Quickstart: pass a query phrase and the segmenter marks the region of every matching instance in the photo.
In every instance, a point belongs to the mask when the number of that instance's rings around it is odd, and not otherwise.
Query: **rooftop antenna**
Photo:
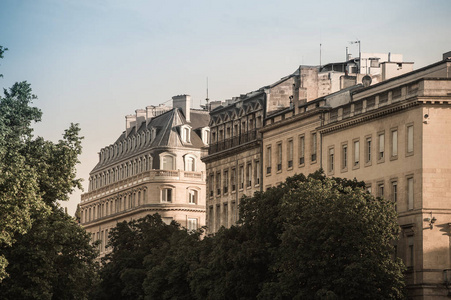
[[[350,44],[357,44],[358,42],[359,46],[359,68],[358,73],[360,73],[361,63],[361,42],[357,37],[356,41],[350,41]]]
[[[206,100],[205,98],[206,102],[206,105],[207,111],[210,111],[209,107],[209,103],[207,102],[209,102],[208,91],[208,76],[206,79],[206,85],[207,83],[206,88]]]

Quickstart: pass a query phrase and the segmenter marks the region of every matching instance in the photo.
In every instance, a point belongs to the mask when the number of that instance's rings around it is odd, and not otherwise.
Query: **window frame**
[[[385,131],[379,131],[377,135],[377,150],[378,148],[377,155],[377,163],[381,163],[385,162],[386,151],[385,150]],[[382,142],[381,140],[382,137]]]
[[[360,167],[360,138],[355,138],[357,139],[353,139],[353,160],[353,165],[352,169],[359,169]],[[356,146],[357,143],[357,148]]]
[[[171,186],[162,186],[160,189],[160,202],[163,203],[173,203],[173,198],[175,187]],[[169,201],[168,199],[169,197]]]
[[[298,136],[298,146],[299,162],[299,166],[301,167],[305,166],[305,134],[302,134]]]
[[[349,163],[348,156],[349,150],[348,143],[347,141],[341,143],[341,172],[347,172]]]
[[[390,129],[390,160],[394,160],[398,159],[399,151],[399,131],[397,127],[395,127]],[[396,139],[395,137],[396,135]]]
[[[414,153],[414,125],[413,123],[409,123],[407,124],[406,125],[406,156],[412,156]],[[410,146],[411,143],[411,148]]]

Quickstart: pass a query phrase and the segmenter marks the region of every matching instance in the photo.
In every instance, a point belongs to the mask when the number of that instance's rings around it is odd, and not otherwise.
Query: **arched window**
[[[188,192],[188,203],[191,204],[197,204],[198,200],[198,191],[196,190],[190,189]]]
[[[174,170],[175,164],[175,160],[173,156],[169,155],[164,155],[162,158],[162,165],[161,169],[166,170]]]
[[[183,142],[186,143],[191,143],[190,134],[191,136],[191,128],[190,126],[186,124],[181,127],[181,137]]]
[[[190,155],[186,155],[185,158],[185,171],[196,171],[195,159],[196,158]]]

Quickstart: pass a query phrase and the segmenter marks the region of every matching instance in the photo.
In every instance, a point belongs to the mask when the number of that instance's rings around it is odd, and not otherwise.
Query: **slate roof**
[[[116,156],[106,161],[98,163],[91,172],[93,172],[108,165],[112,165],[121,160],[133,157],[139,152],[140,153],[147,149],[166,147],[199,148],[206,146],[199,135],[199,128],[207,127],[210,119],[208,111],[195,109],[190,109],[190,122],[186,121],[185,117],[181,110],[177,108],[174,108],[166,112],[151,119],[147,126],[145,121],[132,127],[127,136],[125,130],[118,138],[113,145],[127,140],[144,132],[147,132],[154,128],[156,129],[156,137],[148,144],[126,152]],[[191,143],[183,143],[181,136],[181,126],[186,124],[191,126]]]

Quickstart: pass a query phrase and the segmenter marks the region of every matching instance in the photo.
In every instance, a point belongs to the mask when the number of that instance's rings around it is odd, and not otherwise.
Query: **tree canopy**
[[[0,275],[0,299],[85,299],[95,281],[96,255],[95,244],[91,245],[90,236],[61,210],[58,200],[68,200],[68,194],[81,187],[80,180],[76,178],[76,166],[81,149],[80,127],[76,124],[72,124],[64,131],[63,138],[55,143],[33,135],[32,123],[41,121],[42,112],[31,104],[37,97],[32,94],[31,84],[24,82],[15,83],[10,89],[4,89],[4,95],[0,97]],[[6,49],[0,46],[0,59]]]
[[[397,238],[398,228],[393,202],[377,198],[366,192],[362,182],[337,178],[326,178],[321,171],[308,176],[298,175],[288,178],[283,184],[241,199],[239,225],[221,229],[214,235],[199,238],[200,233],[193,234],[180,228],[178,224],[165,225],[158,217],[150,216],[145,219],[120,224],[110,234],[112,251],[105,259],[101,277],[103,291],[109,290],[112,299],[129,299],[342,299],[400,299],[404,297],[403,265],[400,259],[393,257],[392,242]]]

